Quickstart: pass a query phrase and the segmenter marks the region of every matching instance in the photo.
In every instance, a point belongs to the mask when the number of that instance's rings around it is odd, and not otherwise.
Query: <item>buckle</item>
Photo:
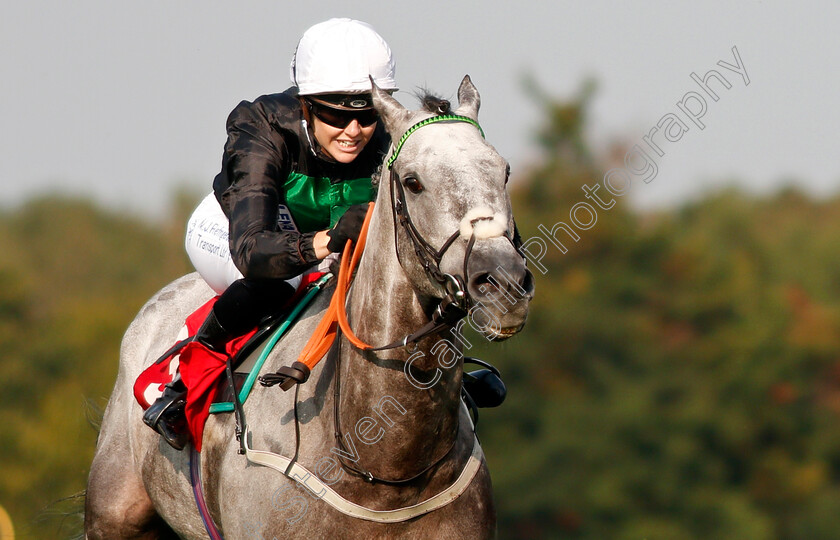
[[[461,303],[466,302],[466,294],[465,287],[461,278],[458,277],[451,274],[443,274],[444,280],[443,285],[448,296],[452,296],[456,302]]]
[[[262,386],[269,387],[279,384],[282,391],[287,391],[297,384],[302,384],[308,380],[310,373],[310,369],[304,364],[296,360],[291,366],[284,366],[280,368],[274,373],[264,375],[258,378]]]
[[[447,295],[436,308],[432,318],[434,322],[438,324],[443,323],[453,327],[460,320],[464,318],[468,313],[464,306],[450,295]]]

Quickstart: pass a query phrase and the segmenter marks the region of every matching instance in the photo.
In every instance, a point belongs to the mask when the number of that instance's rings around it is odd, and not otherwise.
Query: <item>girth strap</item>
[[[207,532],[211,540],[224,540],[222,533],[218,529],[206,504],[201,477],[200,454],[191,443],[189,446],[190,460],[190,481],[199,514]]]

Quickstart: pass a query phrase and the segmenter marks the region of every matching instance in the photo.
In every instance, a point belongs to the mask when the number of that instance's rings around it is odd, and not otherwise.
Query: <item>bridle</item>
[[[451,327],[466,316],[476,303],[469,293],[467,286],[469,282],[468,265],[476,239],[474,228],[465,250],[462,275],[458,276],[440,270],[440,264],[446,252],[461,235],[461,231],[457,230],[451,234],[439,249],[435,249],[423,236],[417,228],[409,213],[403,185],[394,165],[406,140],[418,129],[435,123],[449,121],[469,123],[475,126],[484,138],[484,133],[478,122],[467,116],[451,114],[442,114],[419,121],[407,129],[396,144],[392,153],[385,163],[389,173],[389,184],[394,232],[395,252],[402,267],[403,259],[400,249],[398,231],[401,227],[410,242],[430,282],[436,284],[445,294],[433,312],[428,323],[420,329],[402,339],[381,347],[372,348],[371,350],[384,350],[405,346],[437,332],[448,326]],[[519,253],[514,240],[514,234],[505,236]],[[479,217],[472,220],[471,227],[479,221],[493,218]]]
[[[484,133],[477,121],[465,116],[448,114],[430,117],[411,126],[400,138],[386,164],[390,172],[389,181],[394,226],[395,248],[398,260],[402,264],[397,233],[397,223],[401,226],[412,243],[415,253],[422,262],[424,271],[432,282],[436,283],[457,300],[466,303],[470,299],[466,288],[467,278],[467,265],[474,241],[474,233],[471,237],[464,260],[464,272],[461,278],[440,271],[440,263],[445,253],[461,235],[460,230],[456,230],[437,251],[422,235],[417,229],[409,213],[405,200],[405,190],[398,174],[393,166],[404,144],[411,134],[421,128],[431,124],[446,121],[464,122],[476,126],[484,138]]]
[[[460,229],[451,234],[439,249],[435,249],[418,230],[410,216],[405,200],[405,191],[399,176],[393,166],[405,141],[418,129],[437,122],[450,121],[465,122],[476,126],[484,138],[484,132],[476,121],[466,116],[454,115],[438,115],[421,121],[410,127],[400,138],[386,164],[390,172],[389,179],[396,254],[401,266],[402,262],[397,231],[401,227],[410,241],[428,279],[443,289],[444,296],[434,311],[428,323],[413,333],[385,346],[366,348],[371,351],[380,351],[407,346],[410,342],[416,346],[418,341],[445,328],[452,327],[467,315],[474,303],[467,289],[468,277],[468,263],[476,239],[474,228],[465,251],[462,277],[443,272],[440,268],[441,261],[446,252],[461,235]],[[403,479],[389,479],[378,477],[345,461],[339,453],[338,460],[343,468],[363,478],[371,483],[376,482],[393,485],[409,483],[423,475],[443,461],[455,447],[458,428],[456,424],[452,443],[445,452],[412,477]],[[336,378],[334,394],[334,421],[336,444],[340,450],[347,452],[342,435],[340,423],[340,356],[338,347],[333,347],[330,353],[336,361]],[[486,218],[476,218],[472,223],[479,221]],[[513,239],[506,236],[515,247]]]

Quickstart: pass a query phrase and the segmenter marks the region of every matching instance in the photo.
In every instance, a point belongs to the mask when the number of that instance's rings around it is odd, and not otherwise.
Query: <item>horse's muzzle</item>
[[[470,316],[473,327],[493,341],[503,340],[513,336],[523,328],[526,320],[530,301],[534,294],[534,276],[525,266],[524,260],[511,248],[511,252],[495,253],[492,258],[483,254],[471,260],[469,280],[467,287],[469,295],[473,303]]]

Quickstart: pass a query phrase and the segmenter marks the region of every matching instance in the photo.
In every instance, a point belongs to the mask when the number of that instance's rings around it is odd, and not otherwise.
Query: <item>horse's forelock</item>
[[[449,101],[441,97],[436,95],[427,89],[419,89],[415,95],[420,102],[423,110],[438,115],[451,114],[451,105]]]

